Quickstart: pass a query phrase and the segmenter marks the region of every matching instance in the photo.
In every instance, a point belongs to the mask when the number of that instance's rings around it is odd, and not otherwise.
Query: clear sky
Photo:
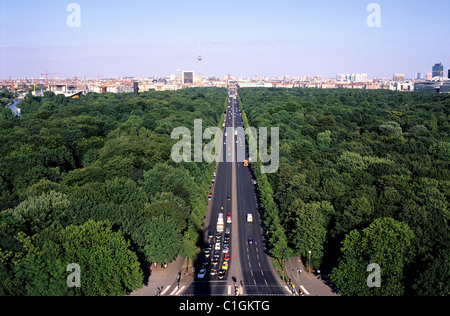
[[[272,0],[86,0],[0,0],[0,78],[39,77],[42,72],[61,73],[60,77],[86,76],[90,77],[170,75],[177,69],[198,71],[198,43],[201,42],[203,61],[203,75],[223,76],[229,74],[236,76],[320,75],[333,77],[338,73],[366,73],[371,77],[391,77],[395,73],[402,73],[411,78],[416,72],[429,73],[434,63],[443,62],[446,75],[450,64],[450,1],[446,0]],[[70,13],[65,10],[71,2],[78,3],[81,9],[81,28],[68,28],[66,21]],[[368,16],[367,7],[372,2],[379,3],[381,10],[381,27],[369,28],[366,22]]]

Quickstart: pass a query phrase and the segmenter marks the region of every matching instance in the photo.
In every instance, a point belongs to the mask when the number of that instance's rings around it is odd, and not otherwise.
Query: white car
[[[221,243],[219,242],[215,244],[215,250],[220,250],[221,248]]]
[[[201,269],[198,274],[198,278],[201,279],[203,279],[205,277],[206,273],[206,269]]]

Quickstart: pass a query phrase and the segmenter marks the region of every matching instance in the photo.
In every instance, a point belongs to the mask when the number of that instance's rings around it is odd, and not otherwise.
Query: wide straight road
[[[229,285],[230,281],[229,270],[225,271],[224,278],[219,278],[217,274],[211,276],[211,269],[215,269],[219,273],[224,262],[224,255],[223,248],[226,227],[230,228],[230,236],[232,231],[232,225],[227,223],[226,217],[228,213],[232,213],[232,170],[233,166],[232,159],[232,150],[231,146],[227,146],[226,140],[227,140],[226,128],[232,126],[233,122],[233,116],[230,112],[232,100],[230,96],[226,114],[225,123],[221,143],[221,153],[220,151],[221,161],[217,163],[216,174],[212,188],[211,210],[207,217],[209,220],[205,227],[202,247],[202,252],[195,263],[195,276],[194,280],[191,284],[181,295],[207,296],[224,295],[229,295],[230,289]],[[220,234],[221,238],[218,262],[217,265],[213,265],[213,260],[217,238],[217,222],[220,213],[224,213],[224,233]],[[202,278],[198,278],[198,272],[205,267],[207,274]],[[211,243],[212,245],[209,256],[205,256],[205,251]],[[229,253],[233,252],[233,239],[229,244]],[[209,239],[208,235],[212,232],[214,237]],[[233,257],[230,258],[229,265],[233,264]]]
[[[273,270],[268,256],[255,194],[255,184],[251,174],[250,168],[244,166],[243,162],[237,159],[238,151],[246,148],[245,137],[241,138],[226,128],[235,127],[243,127],[238,105],[235,98],[237,91],[230,91],[220,154],[223,162],[219,162],[217,167],[209,220],[204,233],[204,242],[200,256],[195,265],[195,279],[180,295],[212,296],[217,295],[235,295],[235,285],[239,290],[239,295],[286,295],[290,293],[279,281]],[[225,229],[229,227],[230,233],[229,252],[230,256],[229,267],[223,279],[219,279],[217,275],[210,275],[211,268],[220,270],[224,261],[223,242],[225,234],[221,234],[221,247],[219,253],[219,261],[216,267],[212,265],[216,239],[216,229],[218,216],[222,211],[224,215]],[[208,243],[212,243],[211,257],[205,256],[205,251],[208,247]],[[206,268],[206,275],[202,278],[196,277],[201,268]],[[250,212],[254,218],[252,223],[247,223],[247,216]],[[229,212],[232,216],[232,223],[228,225],[226,217]],[[214,233],[214,238],[208,238],[209,231]],[[239,286],[242,280],[245,287]],[[248,240],[252,239],[251,245]]]
[[[243,163],[237,162],[236,171],[237,200],[238,204],[239,224],[239,229],[240,261],[244,284],[244,295],[284,295],[288,294],[287,290],[279,281],[273,270],[268,254],[267,255],[266,240],[263,231],[261,215],[257,207],[256,192],[256,184],[249,167],[244,167]],[[234,112],[236,113],[235,122],[236,127],[244,127],[240,114],[237,102],[233,101]],[[236,150],[240,148],[245,148],[245,139],[237,139]],[[253,223],[247,223],[247,214],[251,214],[253,218]],[[252,242],[248,242],[251,238]]]

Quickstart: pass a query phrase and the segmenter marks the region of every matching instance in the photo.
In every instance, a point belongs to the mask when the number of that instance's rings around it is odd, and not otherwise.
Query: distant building
[[[443,83],[440,88],[440,91],[438,92],[445,93],[450,93],[450,82],[445,82],[447,83]]]
[[[183,71],[182,76],[182,83],[185,84],[194,84],[194,72],[192,71]]]
[[[79,98],[81,94],[83,94],[84,91],[77,89],[74,85],[64,84],[54,84],[50,86],[50,91],[54,92],[57,96],[61,94],[71,98]]]
[[[394,82],[404,82],[405,80],[405,75],[403,74],[394,74],[393,79]]]
[[[435,64],[432,69],[432,77],[443,77],[444,73],[444,68],[442,64],[443,63],[438,63],[440,64]]]
[[[450,79],[443,77],[442,77],[437,76],[432,78],[432,80],[428,80],[424,82],[416,82],[414,85],[414,91],[425,92],[435,92],[446,93],[450,93]]]
[[[436,87],[434,82],[430,82],[429,81],[425,82],[419,82],[414,84],[414,91],[421,92],[434,92],[436,91]]]
[[[336,79],[340,82],[349,82],[353,83],[360,82],[367,82],[368,78],[367,74],[337,74]]]
[[[182,71],[181,69],[177,69],[176,72],[176,80],[182,81]]]
[[[448,77],[450,80],[450,68],[448,71]]]

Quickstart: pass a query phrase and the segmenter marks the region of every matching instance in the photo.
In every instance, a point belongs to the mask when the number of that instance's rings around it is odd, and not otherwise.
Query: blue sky
[[[201,42],[203,61],[203,74],[221,76],[229,74],[237,76],[254,76],[313,75],[334,76],[338,73],[366,73],[371,77],[390,77],[395,73],[404,73],[409,77],[418,72],[428,73],[435,62],[443,62],[446,72],[450,65],[450,1],[446,0],[385,0],[381,1],[349,0],[279,0],[275,1],[257,0],[146,0],[109,1],[103,0],[0,0],[0,78],[15,77],[39,77],[41,72],[62,73],[61,77],[85,76],[89,77],[169,75],[177,69],[198,71],[198,43]],[[81,10],[81,28],[69,28],[65,21],[70,14],[66,9],[71,2],[79,3]],[[370,14],[366,9],[371,2],[379,3],[381,10],[381,28],[369,28],[365,21]]]

